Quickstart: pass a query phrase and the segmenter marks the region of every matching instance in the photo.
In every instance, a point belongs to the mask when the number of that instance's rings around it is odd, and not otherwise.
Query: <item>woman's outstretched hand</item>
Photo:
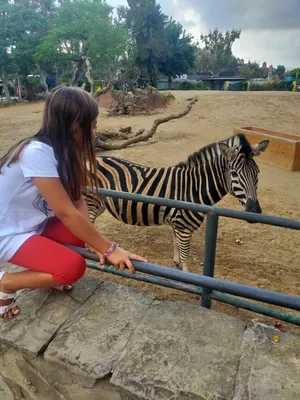
[[[146,259],[133,253],[127,251],[119,247],[116,247],[112,253],[107,258],[114,266],[116,268],[122,270],[120,271],[124,271],[126,266],[132,274],[135,274],[135,269],[130,259],[131,259],[144,262],[148,261]]]
[[[120,247],[116,247],[113,251],[107,258],[115,268],[124,271],[126,267],[127,265],[127,267],[131,273],[135,274],[135,269],[130,259],[131,259],[144,262],[148,261],[146,259],[140,256],[125,250]],[[92,252],[98,255],[100,262],[99,260],[100,265],[106,265],[104,255],[98,252],[90,246],[86,245],[86,249],[87,248]]]

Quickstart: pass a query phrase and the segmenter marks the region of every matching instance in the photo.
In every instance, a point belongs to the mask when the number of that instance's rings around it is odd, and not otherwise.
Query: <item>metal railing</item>
[[[217,241],[218,223],[219,216],[243,220],[254,223],[259,223],[296,230],[300,230],[300,221],[278,217],[247,212],[174,200],[104,189],[99,189],[101,195],[116,198],[164,206],[179,209],[184,209],[207,214],[205,240],[203,275],[196,274],[154,264],[131,260],[137,272],[135,276],[127,271],[120,271],[112,267],[99,266],[95,261],[99,261],[99,257],[85,249],[71,247],[86,258],[88,267],[138,280],[142,280],[151,283],[201,295],[201,306],[211,308],[211,299],[219,301],[295,324],[300,325],[300,317],[237,298],[226,295],[228,294],[300,311],[300,297],[293,296],[214,278],[214,270]]]

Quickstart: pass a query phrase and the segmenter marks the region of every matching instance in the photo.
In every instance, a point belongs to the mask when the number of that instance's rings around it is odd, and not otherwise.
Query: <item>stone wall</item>
[[[18,400],[22,399],[39,400],[136,400],[140,399],[159,400],[295,400],[300,398],[300,338],[260,324],[248,329],[240,320],[193,305],[182,302],[157,301],[149,294],[117,284],[102,282],[87,275],[78,282],[71,294],[62,293],[55,290],[24,290],[17,295],[22,314],[10,321],[0,320],[0,400]],[[279,336],[279,342],[274,342],[274,335]],[[7,271],[8,265],[1,267]]]

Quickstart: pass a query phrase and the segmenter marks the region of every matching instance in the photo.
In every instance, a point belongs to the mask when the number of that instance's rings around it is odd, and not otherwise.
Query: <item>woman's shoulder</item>
[[[32,140],[24,147],[20,154],[19,160],[21,164],[32,164],[33,162],[44,163],[50,162],[51,163],[57,164],[57,161],[54,152],[53,148],[49,145],[40,141]]]
[[[49,151],[53,152],[53,147],[43,142],[36,140],[31,140],[27,145],[25,148],[30,149],[41,149],[39,150]]]
[[[42,152],[47,154],[53,156],[54,154],[53,148],[49,145],[40,141],[34,140],[32,140],[25,146],[22,152],[23,154],[27,156],[31,154],[34,154]]]

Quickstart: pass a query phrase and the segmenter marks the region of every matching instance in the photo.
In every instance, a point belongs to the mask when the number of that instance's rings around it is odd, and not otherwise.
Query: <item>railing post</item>
[[[214,277],[214,272],[216,249],[217,241],[218,219],[218,215],[212,212],[207,214],[206,228],[205,239],[204,262],[203,273],[204,276]],[[210,294],[212,290],[207,288],[203,288],[203,292],[201,300],[201,306],[207,308],[211,309],[211,299]]]

